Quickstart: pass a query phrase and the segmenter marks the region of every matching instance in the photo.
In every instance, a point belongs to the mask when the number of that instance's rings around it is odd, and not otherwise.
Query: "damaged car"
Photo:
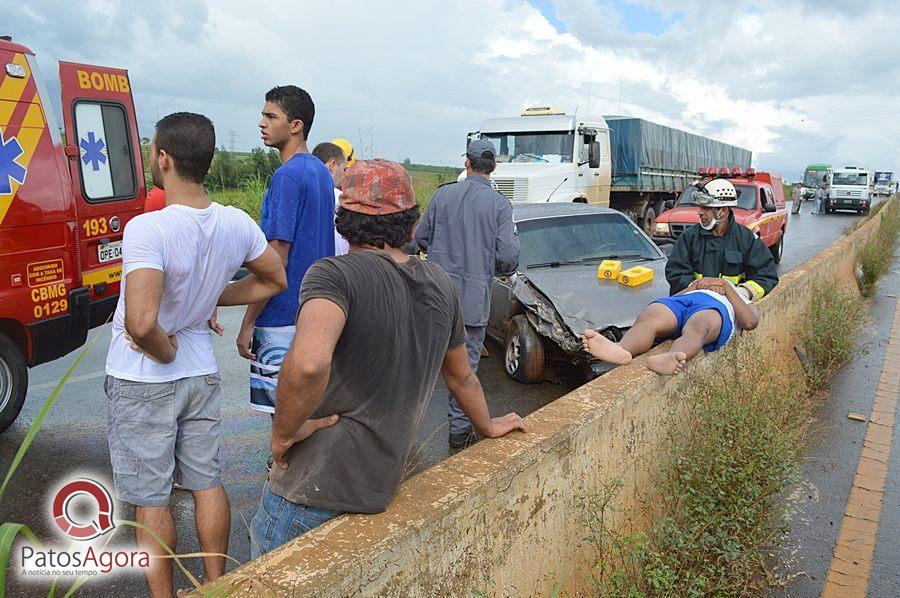
[[[607,371],[607,365],[589,359],[582,349],[581,334],[587,328],[595,329],[612,340],[618,341],[640,313],[652,300],[669,295],[669,286],[665,278],[666,256],[635,223],[617,210],[578,203],[547,203],[543,204],[514,204],[514,215],[521,247],[518,272],[511,276],[494,278],[491,294],[491,309],[486,333],[504,347],[504,367],[510,377],[522,383],[535,383],[543,381],[549,369],[561,366],[581,368],[586,376],[593,377]],[[603,260],[619,260],[623,270],[640,265],[653,270],[653,280],[632,287],[598,277],[598,268]]]

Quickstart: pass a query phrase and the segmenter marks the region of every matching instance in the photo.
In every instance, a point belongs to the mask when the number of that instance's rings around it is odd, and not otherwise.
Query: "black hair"
[[[265,101],[277,104],[285,113],[289,121],[298,120],[303,121],[303,135],[306,140],[312,127],[315,114],[315,106],[311,97],[305,90],[293,85],[277,86],[268,91],[265,96]]]
[[[162,150],[172,157],[176,173],[183,178],[194,183],[203,184],[209,170],[215,151],[215,132],[213,123],[204,115],[186,112],[177,112],[164,117],[156,123],[156,151]]]
[[[481,157],[475,157],[469,156],[469,160],[473,171],[486,175],[490,175],[496,168],[496,162],[495,157],[487,152],[484,152]],[[488,157],[487,157],[483,154],[488,154]]]
[[[323,164],[326,164],[333,159],[340,163],[347,160],[347,157],[342,148],[335,144],[330,142],[323,142],[316,145],[312,152]]]
[[[335,223],[335,228],[349,243],[357,245],[370,245],[384,249],[386,245],[395,248],[402,248],[409,240],[413,229],[420,216],[420,207],[416,205],[409,209],[401,212],[384,215],[372,215],[355,212],[342,207],[338,208]]]

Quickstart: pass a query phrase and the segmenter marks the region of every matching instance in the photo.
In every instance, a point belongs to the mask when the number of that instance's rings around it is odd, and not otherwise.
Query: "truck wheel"
[[[16,418],[21,410],[25,399],[28,383],[28,373],[24,358],[15,343],[7,336],[0,334],[0,433],[8,428]]]
[[[540,336],[535,330],[524,315],[517,315],[511,320],[507,331],[505,345],[505,370],[510,377],[519,382],[529,384],[542,382],[545,362],[544,347]]]
[[[655,210],[652,206],[648,206],[644,213],[641,224],[644,231],[648,236],[652,236],[654,233],[657,215]]]
[[[781,263],[783,251],[783,242],[784,238],[783,232],[777,243],[769,248],[772,254],[775,263],[777,264]]]

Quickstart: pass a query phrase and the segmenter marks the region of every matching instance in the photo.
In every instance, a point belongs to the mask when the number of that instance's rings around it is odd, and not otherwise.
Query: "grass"
[[[253,177],[244,180],[240,188],[219,190],[208,190],[208,194],[212,200],[222,204],[234,206],[245,211],[259,222],[262,198],[266,190],[266,182],[259,177]],[[417,202],[424,211],[437,187],[443,184],[456,181],[460,169],[446,167],[419,165],[405,165],[411,176]]]
[[[894,200],[889,207],[881,209],[888,202],[881,202],[869,216],[881,218],[881,222],[877,231],[857,247],[857,258],[862,274],[860,282],[860,290],[864,296],[869,297],[874,294],[878,280],[889,271],[893,262],[894,254],[900,229],[900,206]]]
[[[654,475],[652,497],[640,497],[634,510],[618,511],[613,505],[623,485],[618,479],[581,501],[582,524],[586,531],[584,540],[594,547],[597,557],[592,573],[595,596],[740,596],[765,594],[774,580],[767,571],[767,553],[780,544],[787,528],[782,493],[793,483],[801,466],[806,428],[811,420],[816,391],[839,366],[857,354],[856,338],[864,321],[863,304],[858,296],[843,292],[830,282],[815,291],[798,335],[812,364],[810,373],[755,342],[752,336],[727,346],[715,366],[690,373],[673,398],[690,406],[666,421],[666,440],[658,450],[663,459]],[[650,520],[649,530],[630,530],[627,522]]]
[[[822,388],[834,372],[842,365],[858,355],[860,351],[857,341],[858,332],[866,322],[866,314],[864,304],[851,292],[840,290],[833,281],[813,288],[809,304],[795,331],[796,338],[805,351],[805,366],[808,385],[813,389]]]

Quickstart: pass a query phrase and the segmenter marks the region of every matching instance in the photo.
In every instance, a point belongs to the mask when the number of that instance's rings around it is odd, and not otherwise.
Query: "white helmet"
[[[718,178],[710,181],[704,184],[700,183],[695,183],[697,189],[693,192],[693,197],[696,203],[703,207],[736,207],[737,203],[737,190],[729,180]]]

